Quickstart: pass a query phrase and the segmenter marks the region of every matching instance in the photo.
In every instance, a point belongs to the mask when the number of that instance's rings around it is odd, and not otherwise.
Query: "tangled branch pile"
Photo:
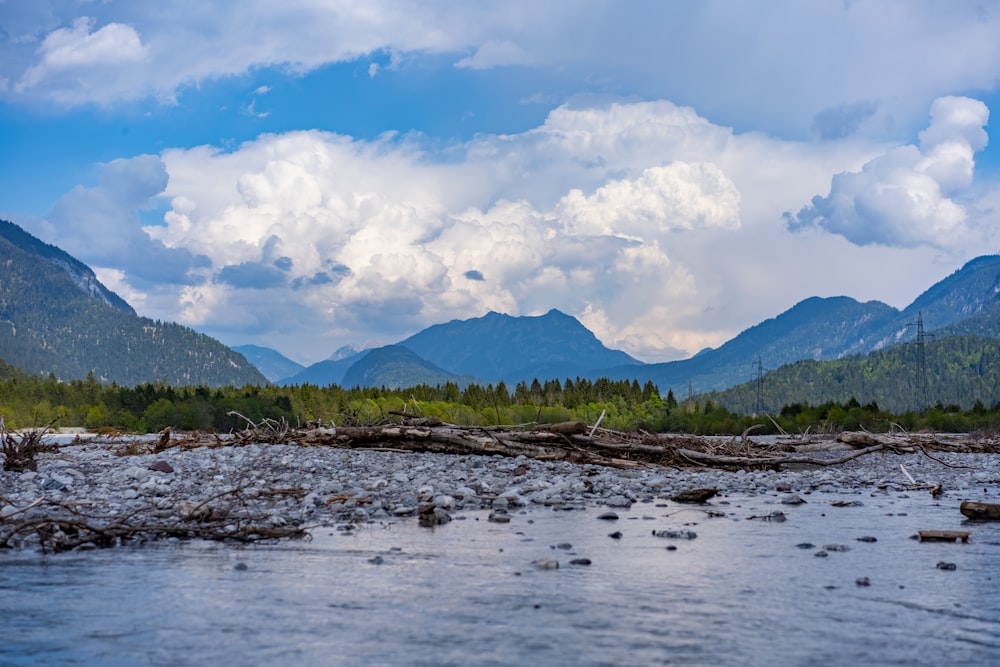
[[[748,437],[751,429],[736,437],[725,438],[678,434],[627,433],[587,426],[582,422],[512,426],[462,427],[431,418],[404,417],[396,422],[372,426],[325,426],[319,422],[311,422],[299,427],[271,420],[256,424],[248,420],[246,429],[226,437],[195,432],[174,439],[166,432],[152,450],[158,452],[170,447],[194,448],[259,444],[289,444],[307,447],[325,447],[444,453],[462,455],[497,455],[625,468],[655,465],[717,467],[731,469],[777,469],[790,464],[825,466],[837,465],[873,452],[886,451],[901,453],[935,450],[962,452],[1000,451],[999,443],[980,440],[946,441],[932,437],[912,436],[908,434],[878,435],[865,432],[841,434],[837,439],[815,440],[787,439],[775,442],[759,442]],[[849,450],[837,458],[796,455],[804,452],[837,449]]]

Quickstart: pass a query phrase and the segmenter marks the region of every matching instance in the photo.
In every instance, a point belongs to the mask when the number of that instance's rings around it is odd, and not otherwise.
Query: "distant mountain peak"
[[[600,369],[642,364],[622,351],[609,349],[589,330],[574,317],[551,308],[546,314],[535,316],[513,316],[492,311],[481,317],[434,325],[399,343],[433,364],[456,374],[478,377],[487,382],[531,380],[535,377],[545,378],[585,376]]]

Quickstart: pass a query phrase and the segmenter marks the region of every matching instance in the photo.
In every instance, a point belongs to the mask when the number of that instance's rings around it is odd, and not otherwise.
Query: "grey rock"
[[[653,530],[652,535],[659,538],[692,540],[698,537],[695,531],[684,529],[679,530]]]

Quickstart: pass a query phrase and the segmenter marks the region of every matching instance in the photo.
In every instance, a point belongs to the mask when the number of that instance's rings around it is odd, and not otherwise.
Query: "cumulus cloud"
[[[74,100],[103,95],[94,88],[115,88],[114,75],[121,75],[125,68],[133,67],[147,58],[149,52],[134,27],[120,23],[112,22],[95,29],[95,20],[89,17],[76,18],[71,28],[60,28],[48,33],[38,49],[39,61],[26,70],[14,88],[20,93],[41,86],[59,90],[55,97],[66,100]]]
[[[736,228],[739,224],[739,194],[734,185],[715,164],[675,162],[668,165],[648,168],[635,180],[615,180],[601,187],[590,196],[575,188],[559,202],[561,218],[576,231],[603,234],[623,234],[640,238],[658,238],[667,232],[701,227]]]
[[[648,360],[666,360],[722,343],[744,328],[791,307],[795,300],[817,294],[818,278],[834,271],[833,260],[815,254],[809,240],[824,231],[791,235],[779,221],[781,211],[799,206],[837,174],[869,161],[889,172],[898,164],[938,183],[961,184],[958,165],[939,173],[952,144],[968,145],[979,136],[968,127],[981,118],[970,105],[942,103],[922,143],[871,161],[870,145],[834,141],[811,148],[715,125],[688,108],[661,101],[557,108],[538,127],[513,135],[479,135],[465,144],[443,147],[413,136],[387,135],[370,142],[316,130],[263,135],[228,151],[201,145],[107,164],[98,186],[70,191],[50,217],[50,240],[75,237],[72,253],[122,272],[108,275],[146,305],[144,314],[179,321],[216,335],[233,334],[323,358],[331,349],[375,335],[384,340],[399,340],[430,324],[497,311],[518,315],[540,314],[556,307],[583,320],[604,342]],[[845,240],[834,254],[860,268],[837,287],[859,298],[886,298],[854,290],[858,285],[872,290],[871,272],[905,266],[909,256],[867,265]],[[162,223],[141,227],[134,211],[152,198],[169,204]],[[775,253],[796,280],[760,268]],[[154,270],[172,271],[168,281],[153,287],[148,276]],[[94,247],[97,237],[110,239],[108,248]]]
[[[206,265],[206,259],[181,248],[171,249],[152,239],[141,226],[138,210],[146,207],[168,184],[167,170],[158,156],[143,155],[129,159],[117,159],[102,166],[98,185],[92,187],[78,186],[60,198],[48,213],[39,230],[48,242],[55,244],[94,267],[116,268],[126,271],[130,279],[146,282],[188,283],[198,279],[191,271]]]
[[[967,243],[976,232],[977,219],[972,218],[957,196],[972,183],[975,164],[974,154],[986,147],[987,137],[984,129],[989,119],[989,110],[982,101],[961,97],[942,97],[932,104],[930,125],[920,135],[920,145],[898,146],[867,162],[860,171],[836,174],[833,179],[829,196],[817,196],[796,214],[784,213],[784,219],[789,229],[799,231],[808,228],[819,228],[844,237],[857,245],[876,244],[907,247],[926,245],[944,249]]]
[[[619,324],[599,331],[612,344],[630,345],[654,356],[675,355],[680,343],[662,320],[657,335],[638,322],[670,316],[652,304],[664,295],[698,300],[691,272],[670,253],[676,236],[731,232],[740,226],[741,193],[720,164],[734,147],[731,132],[708,123],[689,110],[665,102],[556,110],[543,125],[520,135],[480,136],[443,160],[402,136],[367,142],[318,131],[265,135],[228,153],[203,147],[165,151],[163,158],[171,177],[164,194],[172,202],[163,224],[144,231],[166,247],[212,257],[207,280],[184,288],[182,313],[186,323],[211,328],[224,310],[233,322],[252,322],[259,303],[243,298],[251,290],[270,302],[270,293],[281,294],[282,308],[295,304],[330,332],[367,331],[392,340],[435,322],[480,315],[490,310],[519,314],[539,314],[553,308]]]

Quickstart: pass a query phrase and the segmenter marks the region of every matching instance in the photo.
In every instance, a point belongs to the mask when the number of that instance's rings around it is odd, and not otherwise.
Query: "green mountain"
[[[242,356],[215,340],[186,327],[137,316],[122,299],[101,285],[91,270],[59,249],[43,243],[12,223],[0,222],[0,359],[31,374],[52,374],[61,380],[85,379],[91,372],[99,381],[129,385],[160,381],[175,385],[201,384],[214,386],[268,383],[265,377]]]
[[[420,357],[411,350],[400,345],[391,345],[366,351],[348,368],[340,384],[345,387],[384,387],[397,389],[423,384],[434,386],[453,382],[461,386],[468,385],[473,378],[460,376],[440,368]]]
[[[279,379],[277,383],[283,386],[309,384],[319,386],[337,385],[345,387],[344,380],[346,372],[370,350],[366,350],[357,354],[337,359],[327,359],[313,364],[292,375]]]
[[[949,276],[935,284],[919,296],[893,319],[870,332],[846,352],[849,353],[865,352],[881,349],[901,341],[912,339],[917,334],[917,321],[921,322],[924,329],[929,332],[954,326],[963,327],[963,323],[982,318],[982,322],[995,321],[1000,309],[1000,256],[990,255],[973,259]],[[989,337],[1000,337],[1000,328],[987,329],[980,326],[980,332]],[[940,335],[949,335],[946,330]]]
[[[455,374],[474,376],[484,382],[495,383],[502,380],[512,385],[522,381],[584,377],[596,370],[616,366],[637,366],[643,363],[623,352],[607,348],[575,318],[554,309],[544,315],[535,317],[517,317],[491,312],[482,317],[431,326],[399,343],[430,362]]]
[[[738,413],[748,414],[756,411],[759,390],[763,411],[773,413],[788,405],[803,404],[819,405],[828,401],[844,403],[853,398],[863,405],[874,402],[881,408],[897,414],[910,410],[916,411],[939,402],[944,405],[957,405],[966,411],[978,402],[989,408],[1000,402],[1000,342],[995,335],[991,338],[965,335],[929,339],[924,345],[925,381],[921,381],[920,346],[916,343],[897,345],[871,353],[837,360],[805,360],[781,367],[763,376],[760,380],[742,384],[724,391],[705,394],[701,399],[710,400]],[[922,392],[926,382],[926,397]]]
[[[873,331],[884,327],[900,314],[898,310],[878,301],[861,303],[847,296],[826,298],[812,297],[797,304],[786,312],[748,329],[718,348],[705,350],[688,359],[636,367],[606,369],[603,374],[613,379],[638,379],[641,383],[652,381],[664,394],[670,389],[678,396],[685,396],[689,389],[695,393],[721,390],[747,380],[755,374],[758,360],[769,369],[804,359],[830,359],[839,357],[856,347],[859,341],[870,337]]]
[[[641,383],[652,380],[664,393],[672,389],[677,396],[722,390],[743,383],[756,376],[758,361],[765,371],[801,360],[832,360],[889,348],[917,338],[919,321],[929,336],[938,337],[959,334],[977,335],[992,338],[1000,337],[1000,256],[984,256],[973,260],[924,292],[902,311],[877,301],[862,303],[848,297],[806,299],[780,315],[748,329],[718,348],[704,351],[689,359],[645,366],[608,369],[603,374],[612,379],[638,379]]]

